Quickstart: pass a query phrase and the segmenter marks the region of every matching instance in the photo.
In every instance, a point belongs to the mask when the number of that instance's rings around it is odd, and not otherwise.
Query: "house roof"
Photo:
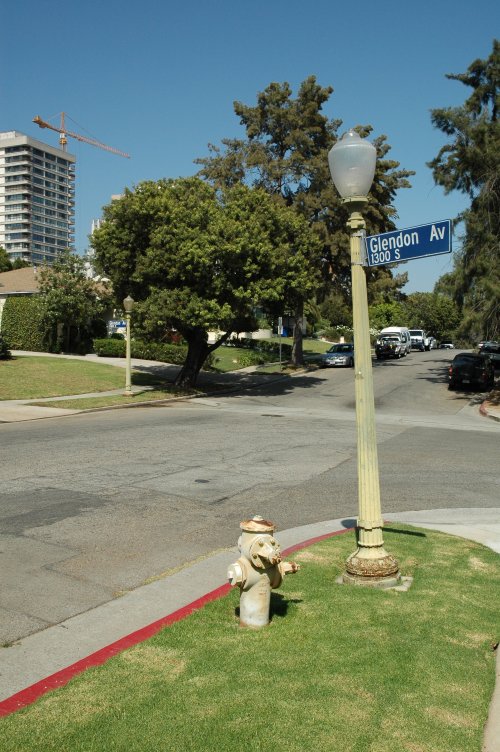
[[[39,292],[39,286],[36,269],[31,266],[0,273],[0,297],[4,295],[21,294],[34,294]]]

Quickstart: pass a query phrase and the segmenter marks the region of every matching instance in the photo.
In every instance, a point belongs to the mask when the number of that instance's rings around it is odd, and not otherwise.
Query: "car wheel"
[[[448,389],[450,390],[454,390],[456,387],[456,383],[454,382],[449,382]]]
[[[355,359],[351,358],[348,363],[348,367],[354,367],[354,360]]]

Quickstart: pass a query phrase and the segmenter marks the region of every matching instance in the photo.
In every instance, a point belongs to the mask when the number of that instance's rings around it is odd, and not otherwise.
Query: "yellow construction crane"
[[[66,151],[67,135],[78,140],[108,151],[123,157],[130,158],[130,155],[100,142],[94,139],[83,136],[72,132],[66,129],[65,124],[65,113],[62,111],[61,116],[60,127],[54,126],[40,118],[40,116],[35,116],[32,121],[42,128],[48,128],[59,133],[59,142],[62,150]]]

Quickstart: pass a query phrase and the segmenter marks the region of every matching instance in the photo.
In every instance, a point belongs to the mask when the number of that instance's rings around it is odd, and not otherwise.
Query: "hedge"
[[[187,345],[176,345],[157,343],[146,343],[136,340],[131,340],[131,357],[147,360],[152,360],[174,364],[182,365],[186,359],[187,353]],[[104,339],[95,339],[93,342],[94,351],[98,356],[105,357],[125,357],[126,351],[126,343],[124,339],[108,338]]]
[[[44,328],[42,324],[42,306],[39,296],[11,296],[6,301],[3,309],[1,325],[2,334],[9,343],[9,347],[14,350],[39,351],[45,352],[46,348],[44,337]]]

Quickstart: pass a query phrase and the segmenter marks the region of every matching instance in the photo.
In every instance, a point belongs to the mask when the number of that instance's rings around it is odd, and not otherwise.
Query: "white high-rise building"
[[[66,249],[74,250],[75,176],[75,157],[62,150],[15,131],[0,132],[0,246],[4,247],[12,261],[20,258],[34,265],[52,264],[57,255]]]

